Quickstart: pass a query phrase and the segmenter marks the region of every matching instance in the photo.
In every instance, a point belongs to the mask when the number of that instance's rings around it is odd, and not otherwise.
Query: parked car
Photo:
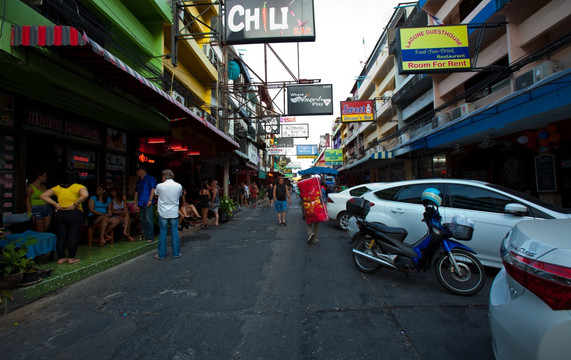
[[[489,300],[489,318],[493,350],[497,360],[551,359],[571,359],[571,239],[571,220],[556,220],[536,220],[519,222],[504,240],[500,250],[504,267],[497,275],[492,285]]]
[[[341,191],[337,193],[329,193],[327,200],[327,208],[330,220],[336,221],[340,229],[345,230],[347,229],[347,222],[351,216],[346,209],[346,202],[352,197],[359,197],[384,183],[369,183],[355,186]]]
[[[571,211],[562,209],[533,197],[519,192],[486,182],[457,179],[425,179],[386,183],[361,196],[371,202],[371,210],[365,220],[382,223],[388,226],[406,228],[408,235],[403,242],[412,244],[426,233],[428,227],[421,221],[424,208],[420,201],[422,192],[431,186],[442,191],[443,203],[439,210],[443,218],[443,223],[450,222],[455,215],[463,215],[473,219],[475,226],[473,237],[469,245],[476,252],[479,259],[484,265],[498,268],[502,267],[498,249],[506,233],[522,220],[541,219],[571,219]]]

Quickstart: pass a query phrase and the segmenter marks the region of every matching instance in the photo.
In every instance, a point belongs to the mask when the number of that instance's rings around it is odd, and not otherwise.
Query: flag
[[[427,10],[423,9],[427,14],[428,15],[429,25],[433,26],[436,25],[444,25],[444,23],[438,18],[429,12]]]

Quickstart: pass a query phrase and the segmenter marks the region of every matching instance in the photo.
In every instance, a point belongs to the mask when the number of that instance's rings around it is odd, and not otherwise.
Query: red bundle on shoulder
[[[308,179],[299,181],[298,186],[306,221],[309,224],[328,221],[328,216],[326,204],[323,201],[319,179],[318,177],[313,177]]]

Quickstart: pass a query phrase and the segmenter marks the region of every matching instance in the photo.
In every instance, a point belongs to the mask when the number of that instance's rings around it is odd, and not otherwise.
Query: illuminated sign
[[[95,169],[94,157],[94,153],[91,152],[87,153],[73,152],[71,155],[71,164],[72,168],[77,169],[86,169],[88,170]]]
[[[467,25],[456,25],[454,26],[439,26],[420,28],[400,28],[398,34],[398,39],[397,43],[399,59],[399,73],[427,73],[440,72],[469,71],[471,68]]]
[[[329,115],[333,114],[333,104],[332,100],[333,96],[332,91],[332,84],[326,85],[293,85],[287,86],[287,97],[288,115]]]
[[[317,145],[298,145],[296,146],[297,150],[297,157],[300,158],[316,158],[317,156]]]
[[[151,159],[144,154],[140,154],[138,157],[139,162],[144,163],[155,163],[155,160]]]
[[[341,122],[352,122],[371,121],[375,121],[373,100],[366,100],[362,101],[341,101]]]
[[[324,152],[325,161],[325,165],[342,165],[343,163],[343,154],[342,149],[326,149]]]
[[[275,42],[292,42],[315,41],[315,33],[313,0],[294,1],[288,0],[270,0],[266,1],[252,0],[225,0],[225,15],[226,44],[268,43]]]
[[[293,124],[281,124],[281,136],[285,138],[307,138],[309,135],[309,124],[302,124],[297,123]]]

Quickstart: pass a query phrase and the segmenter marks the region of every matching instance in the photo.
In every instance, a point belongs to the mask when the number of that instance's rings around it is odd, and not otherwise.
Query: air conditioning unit
[[[564,70],[560,62],[556,60],[548,60],[550,61],[545,61],[533,69],[534,75],[534,84],[542,80],[559,71]]]
[[[204,44],[203,47],[203,51],[204,53],[210,61],[211,63],[215,64],[217,61],[217,56],[215,51],[213,47],[209,44]]]
[[[370,149],[366,151],[366,156],[368,157],[374,154],[375,152],[375,150],[374,149]]]
[[[404,133],[399,136],[399,143],[402,144],[410,140],[410,135],[408,133]]]
[[[529,86],[533,84],[534,82],[534,70],[532,69],[515,78],[515,91],[520,90]]]
[[[384,151],[384,147],[381,145],[377,145],[375,148],[375,152],[377,153],[382,152]]]
[[[203,115],[201,109],[194,107],[189,107],[189,109],[190,109],[192,113],[201,118],[203,117]]]
[[[451,121],[451,114],[448,112],[444,112],[432,118],[432,127],[435,128],[436,128],[445,124]]]
[[[175,100],[176,101],[181,104],[181,105],[186,106],[186,101],[184,97],[180,94],[177,92],[173,90],[171,93],[171,95]]]
[[[393,91],[389,90],[385,92],[384,92],[382,96],[382,99],[385,100],[389,100],[393,95]]]
[[[453,120],[467,115],[474,111],[475,109],[474,105],[471,103],[466,103],[457,107],[451,111],[451,120]]]

